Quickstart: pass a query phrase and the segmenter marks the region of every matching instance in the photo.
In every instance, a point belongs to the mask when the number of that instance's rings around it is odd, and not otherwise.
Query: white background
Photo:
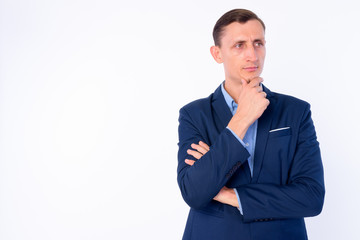
[[[185,225],[188,209],[181,196],[176,182],[178,109],[189,102],[208,95],[215,90],[224,78],[222,66],[215,63],[209,52],[213,25],[222,14],[233,8],[248,8],[258,14],[266,23],[267,58],[263,75],[265,85],[272,90],[292,95],[310,102],[322,152],[327,193],[322,215],[306,220],[309,239],[359,239],[358,223],[360,214],[359,201],[360,166],[359,161],[359,68],[360,16],[356,1],[303,1],[196,1],[192,0],[174,1],[71,0],[63,1],[34,0],[30,1],[0,0],[0,240],[25,239],[180,239]]]

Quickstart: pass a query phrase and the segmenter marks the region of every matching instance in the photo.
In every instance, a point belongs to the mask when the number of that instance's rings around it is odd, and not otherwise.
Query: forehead
[[[234,22],[224,27],[221,38],[221,42],[226,44],[227,43],[237,41],[253,41],[257,39],[263,39],[263,41],[265,37],[265,33],[263,27],[259,21],[257,20],[250,20],[245,23]]]

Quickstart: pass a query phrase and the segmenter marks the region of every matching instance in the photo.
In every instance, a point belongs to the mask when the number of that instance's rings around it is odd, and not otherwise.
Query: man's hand
[[[263,79],[257,76],[248,83],[244,80],[242,80],[242,88],[239,96],[237,100],[238,106],[237,111],[229,122],[228,127],[236,134],[243,140],[247,130],[250,126],[253,123],[261,116],[269,104],[270,103],[268,99],[266,99],[266,93],[262,89],[259,83],[263,82]]]
[[[190,156],[191,155],[197,159],[199,159],[206,153],[210,150],[210,147],[205,143],[201,141],[199,141],[199,144],[191,144],[191,147],[196,150],[194,150],[188,149],[187,152]],[[193,165],[195,161],[193,160],[185,159],[185,163],[192,166]]]
[[[225,185],[220,191],[213,199],[222,203],[230,205],[238,208],[239,206],[238,200],[234,189],[228,188]]]
[[[213,199],[222,203],[230,205],[235,207],[239,207],[238,202],[235,191],[233,189],[227,188],[225,185],[220,191]],[[191,147],[196,150],[188,149],[187,152],[190,156],[191,155],[198,160],[211,149],[210,148],[205,142],[200,141],[199,144],[191,144]],[[195,163],[195,160],[185,159],[185,163],[191,166]]]

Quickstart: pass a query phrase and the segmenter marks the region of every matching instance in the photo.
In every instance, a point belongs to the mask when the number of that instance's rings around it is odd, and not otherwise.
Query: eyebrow
[[[260,44],[265,44],[265,39],[254,39],[251,44],[262,43]],[[235,41],[232,45],[233,46],[240,44],[242,45],[246,43],[248,41],[244,40],[239,40]]]
[[[242,44],[246,42],[247,41],[242,40],[238,40],[237,42],[236,40],[234,44]]]
[[[263,42],[266,40],[263,38],[258,38],[260,39],[256,39],[252,42]],[[238,43],[244,43],[248,41],[244,40],[238,40],[234,42],[237,44]]]

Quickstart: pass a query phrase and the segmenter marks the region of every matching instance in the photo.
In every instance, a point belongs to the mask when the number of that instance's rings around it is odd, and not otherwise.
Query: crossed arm
[[[292,161],[291,169],[289,169],[286,183],[251,183],[235,187],[240,196],[243,210],[244,221],[248,222],[260,219],[267,219],[296,218],[314,216],[321,212],[325,192],[323,178],[323,172],[320,154],[308,105],[301,122],[297,146]],[[246,163],[249,154],[227,128],[224,130],[210,148],[204,143],[199,141],[201,137],[189,120],[184,111],[181,115],[180,128],[180,142],[178,174],[179,185],[185,201],[194,209],[204,207],[212,200],[237,207],[237,199],[232,189],[224,187],[229,179],[236,170],[237,162]],[[195,162],[189,159],[194,157]]]
[[[304,105],[303,114],[300,118],[298,129],[294,129],[297,135],[297,142],[286,177],[286,182],[272,183],[251,183],[235,187],[240,197],[243,210],[244,221],[251,221],[270,218],[276,219],[287,218],[296,218],[314,216],[321,212],[325,192],[322,166],[320,152],[311,116],[309,105]],[[204,139],[199,131],[198,124],[192,120],[190,113],[184,109],[180,110],[179,143],[178,183],[184,199],[194,209],[205,207],[213,200],[236,207],[238,203],[234,190],[224,187],[230,178],[236,171],[238,167],[247,161],[249,154],[241,144],[228,129],[224,129],[210,147],[203,142],[198,142]],[[191,157],[197,161],[190,160]]]
[[[236,207],[238,208],[239,206],[238,200],[235,192],[234,189],[227,188],[225,185],[219,192],[213,199],[213,200]],[[196,150],[189,149],[188,148],[187,153],[192,156],[198,160],[205,154],[210,150],[210,147],[205,143],[201,141],[200,140],[198,144],[192,143],[191,147]],[[195,163],[195,160],[185,159],[185,163],[191,166]]]

